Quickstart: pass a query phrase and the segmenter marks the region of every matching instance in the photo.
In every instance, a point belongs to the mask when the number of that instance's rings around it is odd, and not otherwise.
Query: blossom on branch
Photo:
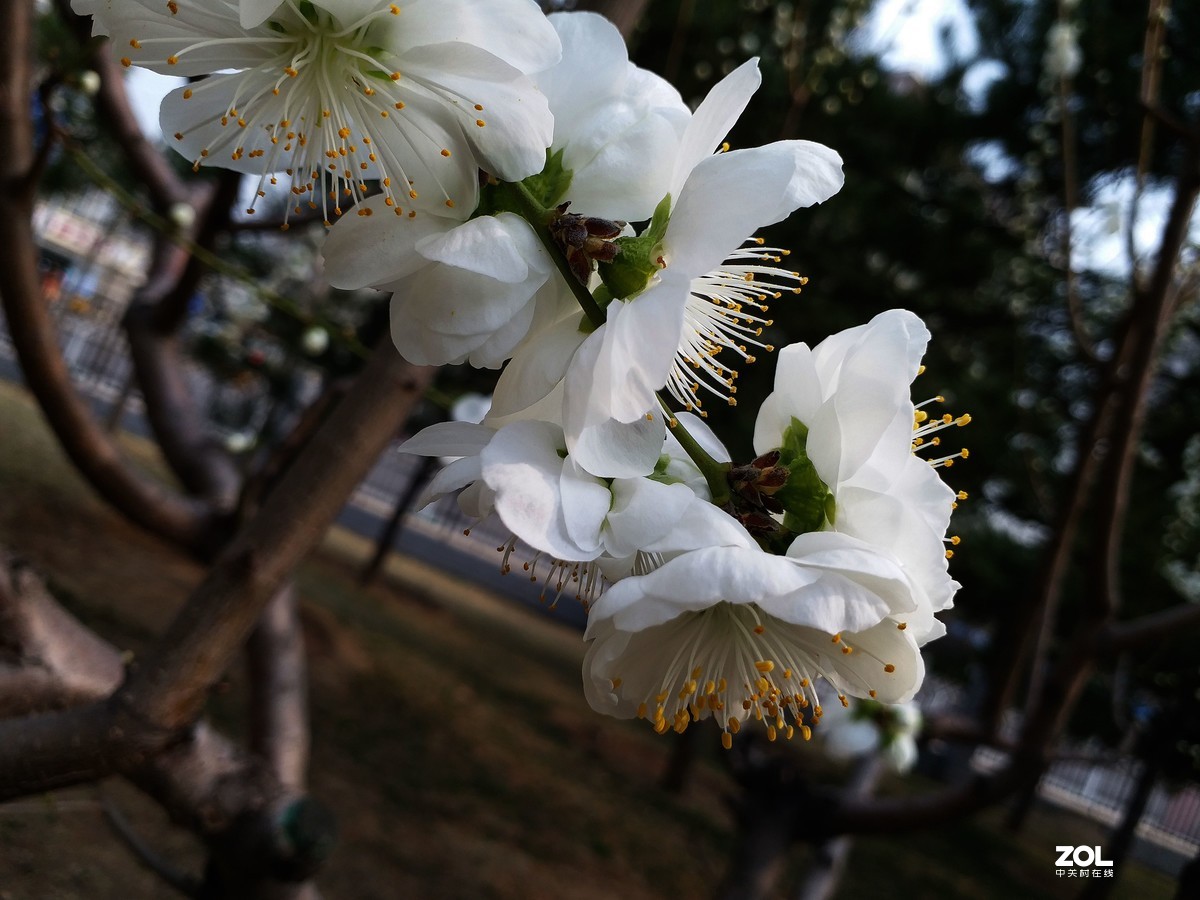
[[[804,281],[798,273],[778,267],[785,253],[753,240],[755,230],[785,219],[793,210],[829,199],[842,185],[841,158],[826,146],[805,141],[785,141],[758,148],[713,154],[761,82],[756,61],[751,60],[716,85],[687,123],[674,158],[667,193],[659,202],[653,221],[642,234],[617,242],[622,251],[614,263],[599,270],[612,300],[606,307],[607,322],[589,335],[576,331],[577,353],[557,372],[538,365],[542,379],[530,379],[523,353],[538,354],[541,337],[515,353],[514,369],[524,377],[503,377],[497,388],[497,407],[513,411],[543,399],[563,380],[563,419],[569,447],[587,469],[601,475],[630,475],[630,470],[604,471],[597,448],[616,426],[636,422],[657,408],[655,392],[665,387],[685,409],[699,409],[703,391],[731,401],[735,373],[715,357],[724,350],[751,360],[747,345],[759,344],[767,299],[798,288]],[[656,441],[647,437],[636,465],[652,466],[657,450]],[[572,325],[558,322],[552,341],[568,339]]]
[[[508,211],[498,210],[463,223],[456,210],[442,210],[414,218],[390,216],[388,197],[372,197],[360,205],[360,215],[343,218],[331,232],[323,249],[327,275],[335,286],[349,289],[370,286],[392,292],[393,337],[401,354],[416,364],[470,363],[481,367],[498,368],[527,336],[569,314],[580,315],[568,288],[557,275],[531,224]],[[545,208],[569,200],[572,213],[629,220],[649,217],[668,182],[671,162],[689,113],[678,93],[663,80],[629,62],[623,41],[613,25],[591,13],[563,13],[548,17],[564,48],[561,61],[537,77],[554,117],[553,136],[526,187]]]
[[[941,431],[969,424],[970,415],[935,417],[914,405],[910,393],[930,334],[918,317],[905,310],[892,310],[876,316],[870,323],[835,334],[812,349],[802,342],[780,350],[774,392],[763,402],[755,426],[754,447],[759,454],[782,448],[797,481],[802,467],[809,477],[804,489],[780,496],[788,510],[782,525],[796,532],[825,527],[870,542],[901,560],[916,590],[920,606],[905,624],[919,644],[942,635],[945,628],[933,615],[951,606],[958,584],[948,575],[946,535],[957,495],[940,478],[936,468],[950,464],[966,450],[930,459],[925,453],[940,453]]]
[[[464,219],[477,205],[479,168],[506,179],[520,179],[541,169],[552,132],[550,110],[530,76],[556,63],[561,52],[557,36],[532,0],[303,0],[218,0],[209,4],[189,0],[73,0],[76,12],[93,14],[95,34],[108,34],[121,63],[176,76],[209,76],[171,93],[163,102],[160,120],[171,145],[197,166],[214,165],[260,176],[255,204],[269,185],[281,183],[291,191],[288,213],[320,208],[327,223],[368,192],[367,182],[376,179],[389,206],[398,216],[438,207]]]
[[[931,420],[908,396],[930,334],[917,316],[895,309],[811,348],[799,343],[781,351],[775,391],[761,407],[755,433],[756,461],[729,469],[731,515],[711,506],[705,522],[728,520],[722,526],[671,534],[643,547],[626,577],[611,586],[590,611],[584,681],[590,703],[600,712],[648,718],[659,732],[713,716],[722,728],[726,745],[749,715],[767,722],[768,737],[804,735],[819,716],[822,679],[846,705],[850,696],[890,703],[907,702],[920,687],[924,672],[919,646],[945,632],[933,614],[948,607],[958,586],[948,575],[944,538],[956,497],[934,470],[960,454],[929,461],[917,454],[944,429],[967,424],[969,416]]]

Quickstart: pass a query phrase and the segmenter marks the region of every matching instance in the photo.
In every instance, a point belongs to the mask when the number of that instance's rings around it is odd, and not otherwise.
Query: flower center
[[[771,352],[775,347],[760,341],[763,330],[774,322],[766,317],[768,300],[779,298],[785,290],[797,295],[808,280],[797,272],[785,270],[778,265],[790,251],[763,246],[762,238],[756,238],[734,253],[718,268],[693,280],[685,308],[683,333],[666,387],[671,396],[688,411],[698,411],[703,418],[708,416],[702,405],[701,393],[713,394],[734,407],[738,372],[717,359],[723,350],[729,350],[747,363],[756,362],[750,348],[755,347]]]
[[[191,16],[196,41],[181,47],[179,37],[131,39],[135,59],[122,58],[123,65],[154,64],[172,66],[201,51],[223,50],[220,58],[245,60],[238,72],[210,76],[183,91],[183,98],[197,104],[197,118],[173,136],[193,155],[194,169],[220,158],[260,160],[262,174],[247,213],[253,214],[268,185],[281,184],[275,173],[284,172],[290,195],[283,228],[293,213],[320,209],[326,225],[342,213],[344,204],[362,199],[368,193],[367,180],[378,180],[387,205],[398,215],[416,216],[410,204],[426,188],[450,208],[456,203],[439,179],[436,164],[453,155],[442,134],[420,110],[431,100],[484,128],[483,106],[442,85],[402,74],[396,54],[377,46],[376,20],[402,14],[398,4],[384,5],[347,25],[311,2],[286,1],[270,21],[248,33],[237,27],[237,10],[170,9],[174,20]]]
[[[831,669],[830,659],[860,651],[839,634],[829,635],[808,627],[794,625],[763,612],[757,605],[722,602],[702,611],[687,612],[669,622],[630,634],[629,644],[611,678],[613,691],[637,704],[637,717],[648,719],[660,735],[670,729],[682,733],[691,722],[712,716],[721,728],[723,745],[728,748],[743,722],[753,719],[764,723],[768,739],[791,739],[798,730],[806,741],[823,713],[815,682],[824,669]],[[876,692],[868,685],[854,685],[872,698]],[[883,673],[895,672],[895,666],[881,662]],[[838,698],[845,706],[849,701],[839,692]]]

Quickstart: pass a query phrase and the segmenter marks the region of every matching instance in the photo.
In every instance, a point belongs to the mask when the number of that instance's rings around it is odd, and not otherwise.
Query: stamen
[[[763,316],[768,310],[767,301],[781,296],[784,291],[797,293],[808,280],[797,273],[777,267],[788,251],[763,246],[763,240],[755,238],[734,253],[717,269],[692,281],[690,294],[685,307],[683,335],[665,389],[688,411],[698,411],[703,418],[701,393],[712,394],[731,406],[736,406],[736,371],[716,359],[723,350],[730,350],[748,364],[756,361],[749,348],[756,347],[771,353],[775,347],[760,340],[763,330],[774,323]]]

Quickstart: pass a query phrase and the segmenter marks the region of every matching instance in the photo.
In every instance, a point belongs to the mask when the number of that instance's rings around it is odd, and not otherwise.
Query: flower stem
[[[563,251],[554,240],[550,230],[550,224],[558,214],[557,209],[545,208],[523,183],[500,183],[499,190],[503,205],[529,222],[538,238],[553,260],[561,275],[590,321],[598,328],[606,322],[606,313],[585,286],[579,283],[570,269]],[[724,506],[730,499],[728,476],[731,464],[718,462],[699,445],[669,408],[662,396],[658,394],[658,400],[666,415],[672,433],[706,479],[714,504]]]
[[[703,475],[706,481],[712,496],[712,502],[722,508],[730,501],[730,494],[728,474],[731,468],[730,463],[722,463],[713,458],[695,439],[687,430],[679,419],[673,414],[662,396],[658,394],[658,400],[666,415],[672,434]]]
[[[585,286],[579,283],[571,271],[563,252],[551,235],[550,224],[558,214],[556,209],[543,207],[523,183],[501,183],[500,189],[505,199],[511,202],[513,210],[529,222],[538,238],[550,255],[564,280],[569,287],[580,306],[594,326],[599,327],[606,322],[606,314]]]

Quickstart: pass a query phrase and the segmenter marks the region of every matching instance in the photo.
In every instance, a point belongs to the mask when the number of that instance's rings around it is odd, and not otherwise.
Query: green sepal
[[[530,193],[543,207],[550,208],[557,206],[565,196],[573,180],[573,171],[563,166],[563,149],[551,153],[547,149],[547,161],[542,171],[525,179],[522,183]]]
[[[828,520],[831,524],[836,518],[836,507],[833,495],[818,474],[807,453],[808,427],[794,417],[783,435],[783,446],[779,448],[781,464],[787,467],[790,473],[785,485],[774,494],[774,498],[784,507],[784,527],[797,534],[822,530]]]
[[[659,203],[648,226],[640,235],[618,238],[615,242],[620,248],[620,252],[614,261],[598,267],[600,277],[615,299],[625,299],[643,291],[651,277],[661,270],[658,260],[661,255],[661,245],[670,219],[671,195],[667,194]]]

